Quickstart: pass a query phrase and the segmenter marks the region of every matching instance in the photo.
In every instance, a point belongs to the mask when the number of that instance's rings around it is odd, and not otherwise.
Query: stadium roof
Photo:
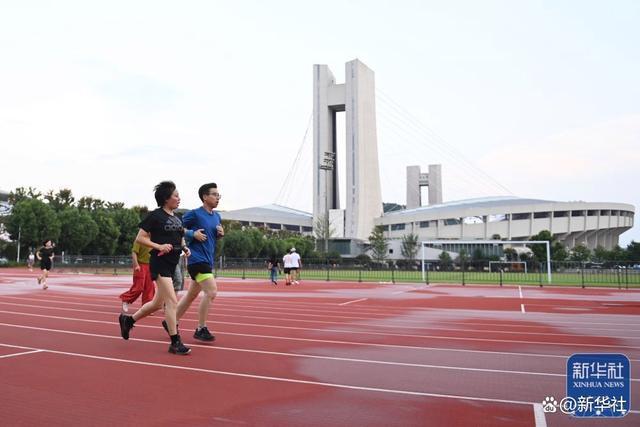
[[[528,205],[540,203],[555,203],[557,202],[547,200],[523,198],[512,196],[501,196],[497,197],[489,197],[468,199],[448,202],[435,205],[424,206],[407,210],[391,212],[384,216],[403,215],[424,212],[430,212],[437,213],[455,209],[491,207],[523,205]]]
[[[312,222],[313,214],[298,210],[275,204],[227,211],[221,211],[222,219],[248,220],[250,221],[263,220],[266,222],[271,222],[294,223],[302,221],[306,223]]]

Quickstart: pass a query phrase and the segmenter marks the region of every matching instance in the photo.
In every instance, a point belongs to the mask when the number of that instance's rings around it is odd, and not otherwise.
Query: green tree
[[[251,241],[250,249],[248,255],[249,258],[255,258],[260,256],[265,245],[266,240],[266,236],[262,230],[257,228],[252,227],[240,232],[245,234]]]
[[[39,247],[45,239],[50,239],[57,242],[60,235],[60,223],[53,209],[41,200],[29,198],[26,198],[21,200],[14,205],[10,216],[7,222],[7,230],[10,234],[11,240],[17,240],[20,234],[20,244],[22,253],[30,247]]]
[[[616,245],[610,252],[610,260],[613,261],[626,261],[627,259],[627,254],[625,250],[623,249],[618,245]]]
[[[571,251],[569,257],[569,261],[583,262],[591,260],[591,250],[585,246],[581,244],[574,247]]]
[[[627,246],[626,250],[627,260],[631,262],[640,262],[640,242],[631,241]]]
[[[128,209],[121,206],[112,209],[111,212],[112,217],[115,223],[119,228],[119,233],[115,253],[119,255],[127,255],[131,253],[132,246],[139,230],[139,223],[140,221],[138,212],[132,209]]]
[[[607,261],[610,259],[610,255],[609,251],[599,244],[594,251],[593,255],[593,259],[596,261],[601,262]]]
[[[483,262],[486,258],[484,251],[480,248],[475,248],[472,253],[471,260],[476,263]]]
[[[42,194],[36,189],[32,187],[25,188],[23,187],[19,187],[14,190],[10,192],[8,199],[9,203],[14,206],[19,202],[26,199],[32,199],[41,200]]]
[[[552,235],[550,231],[546,230],[541,230],[537,235],[532,236],[530,240],[541,241],[549,241],[550,245],[551,259],[554,261],[565,261],[568,255],[564,246],[561,242],[557,241],[556,237]],[[546,246],[539,244],[528,245],[534,255],[535,259],[541,262],[546,262],[547,258],[546,253]]]
[[[460,266],[466,270],[467,269],[470,257],[465,249],[461,249],[456,259],[456,261]]]
[[[413,233],[402,236],[401,249],[401,253],[404,258],[411,262],[415,260],[419,249],[418,244],[418,236]]]
[[[507,261],[516,261],[517,259],[517,253],[515,249],[511,247],[510,247],[503,249],[503,252]]]
[[[91,216],[98,228],[98,232],[96,236],[93,240],[87,247],[88,254],[97,255],[114,255],[118,244],[118,239],[120,234],[120,230],[111,213],[105,209],[97,209],[91,212]]]
[[[87,197],[82,197],[78,200],[77,205],[78,209],[83,209],[93,211],[104,208],[106,203],[100,199],[94,198],[90,196],[85,196]]]
[[[335,235],[335,229],[331,226],[328,213],[316,219],[314,223],[313,231],[316,242],[321,244],[322,246],[317,248],[317,250],[322,250],[327,253],[328,249],[329,239]]]
[[[438,257],[438,258],[440,262],[440,266],[441,270],[446,271],[450,271],[452,268],[453,261],[449,253],[445,251],[442,251]]]
[[[379,225],[374,227],[369,237],[370,246],[372,254],[372,258],[379,263],[383,262],[387,257],[388,248],[388,244],[387,240],[384,235],[384,227]]]
[[[146,206],[140,205],[135,205],[130,209],[133,211],[137,214],[140,221],[141,221],[148,215],[149,211],[149,210]]]
[[[241,230],[233,230],[227,233],[225,230],[224,244],[223,248],[225,257],[240,258],[248,258],[253,249],[252,246],[252,240],[248,235]]]
[[[59,248],[69,254],[81,254],[87,245],[95,239],[98,233],[98,227],[91,216],[88,212],[79,210],[74,207],[69,207],[58,213],[58,217],[61,227]]]
[[[311,257],[314,251],[315,242],[312,238],[305,236],[298,235],[294,235],[284,239],[285,245],[285,252],[294,247],[298,253],[303,259]]]
[[[57,212],[59,212],[67,208],[74,206],[74,198],[70,189],[62,189],[55,193],[51,189],[43,198],[48,201],[49,205]]]

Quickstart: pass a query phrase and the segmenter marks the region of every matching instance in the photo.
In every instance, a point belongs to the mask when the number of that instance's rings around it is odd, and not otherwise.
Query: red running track
[[[640,366],[640,291],[469,286],[378,285],[374,284],[307,282],[295,287],[271,286],[265,281],[219,281],[220,291],[209,316],[209,326],[218,338],[214,344],[203,344],[190,338],[198,316],[192,308],[181,321],[181,334],[193,353],[185,358],[167,353],[167,337],[160,325],[161,313],[138,322],[129,341],[120,339],[117,318],[120,308],[117,297],[130,283],[127,277],[52,274],[47,291],[41,290],[26,270],[0,269],[0,389],[3,401],[0,412],[4,425],[137,425],[183,425],[350,426],[566,426],[640,425],[640,414],[634,411],[620,420],[575,420],[565,414],[543,414],[540,403],[547,396],[564,397],[567,357],[576,352],[622,352],[631,359],[633,376]],[[637,376],[632,380],[632,406],[640,388]]]

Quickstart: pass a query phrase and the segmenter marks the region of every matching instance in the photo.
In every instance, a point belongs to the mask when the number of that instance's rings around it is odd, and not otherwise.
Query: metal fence
[[[323,260],[303,260],[303,267],[300,271],[300,278],[313,280],[394,283],[446,283],[466,285],[477,284],[493,284],[498,285],[515,284],[545,286],[556,285],[589,287],[598,286],[618,288],[640,288],[640,262],[551,262],[551,284],[547,279],[546,263],[530,262],[523,263],[491,263],[487,261],[462,261],[443,263],[437,260],[425,261],[424,270],[420,261],[394,261],[358,263],[356,259]],[[115,274],[130,274],[132,266],[130,256],[56,256],[53,268],[64,271]],[[268,279],[267,260],[258,259],[219,258],[216,262],[215,276],[245,279]],[[282,268],[278,276],[282,280]]]

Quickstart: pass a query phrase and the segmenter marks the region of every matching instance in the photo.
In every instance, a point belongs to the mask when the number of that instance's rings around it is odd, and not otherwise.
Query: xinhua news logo
[[[616,418],[625,416],[629,412],[630,404],[630,365],[629,360],[624,354],[574,354],[567,360],[567,395],[558,402],[553,396],[546,396],[542,402],[542,408],[545,413],[554,413],[558,411],[577,417],[589,417]]]

